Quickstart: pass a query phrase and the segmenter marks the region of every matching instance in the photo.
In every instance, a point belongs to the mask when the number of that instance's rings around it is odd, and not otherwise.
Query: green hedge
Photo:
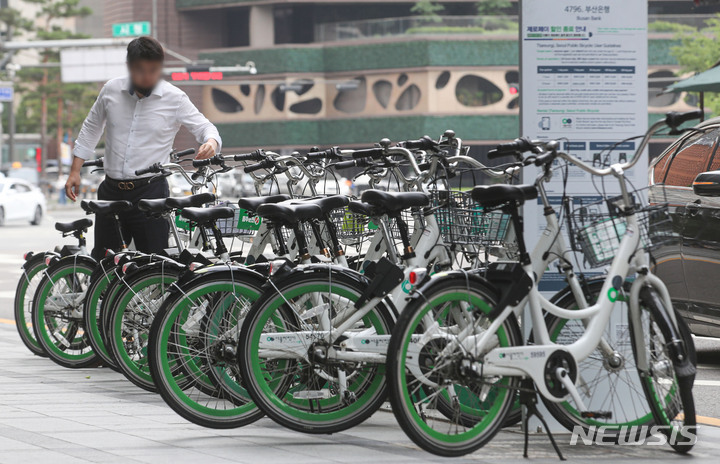
[[[201,59],[213,59],[218,66],[240,64],[250,60],[255,62],[260,74],[269,74],[293,72],[328,72],[420,67],[433,66],[437,67],[450,66],[518,66],[518,42],[514,40],[485,40],[421,39],[415,40],[371,43],[360,45],[350,45],[279,47],[260,49],[234,50],[201,53]],[[678,63],[670,53],[670,48],[677,44],[677,40],[653,39],[648,42],[649,56],[649,65],[674,65]]]
[[[518,134],[518,116],[418,116],[353,119],[318,120],[309,121],[257,122],[226,124],[217,124],[225,147],[274,147],[279,146],[306,147],[317,145],[371,144],[386,136],[395,141],[419,137],[426,134],[437,138],[445,129],[454,129],[460,138],[471,140],[500,140],[516,138]]]

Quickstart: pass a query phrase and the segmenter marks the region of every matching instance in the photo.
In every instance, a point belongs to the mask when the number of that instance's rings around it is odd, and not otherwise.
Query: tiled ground
[[[505,462],[528,462],[522,458],[522,435],[514,431],[505,431],[483,449],[466,458],[451,460],[437,458],[418,449],[403,435],[390,412],[379,412],[368,422],[347,432],[334,435],[312,436],[286,431],[265,418],[251,426],[234,430],[209,430],[186,422],[167,407],[159,396],[140,390],[109,369],[70,370],[59,367],[48,360],[32,356],[22,345],[12,326],[0,323],[0,463],[150,463],[154,464],[211,463],[340,463]],[[562,449],[570,461],[587,462],[592,459],[606,459],[610,462],[650,462],[684,460],[665,447],[569,446],[569,435],[558,435]],[[704,427],[692,458],[693,462],[717,462],[720,454],[720,428]],[[557,462],[545,436],[532,437],[531,454],[533,462]]]

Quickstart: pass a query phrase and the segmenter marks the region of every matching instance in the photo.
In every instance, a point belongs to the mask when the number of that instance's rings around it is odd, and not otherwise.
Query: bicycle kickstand
[[[545,430],[556,453],[561,461],[566,460],[558,446],[543,416],[539,411],[537,407],[537,394],[535,390],[533,380],[526,379],[521,382],[520,396],[519,400],[523,410],[522,418],[524,435],[524,448],[523,457],[528,459],[529,427],[529,421],[532,416],[536,416],[540,421]]]

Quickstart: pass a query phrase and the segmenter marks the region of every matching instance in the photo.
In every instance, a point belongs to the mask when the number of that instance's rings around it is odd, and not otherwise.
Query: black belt
[[[148,185],[156,180],[163,179],[163,176],[158,176],[139,178],[135,179],[121,180],[114,179],[106,176],[105,181],[109,186],[117,190],[126,191],[131,191]]]

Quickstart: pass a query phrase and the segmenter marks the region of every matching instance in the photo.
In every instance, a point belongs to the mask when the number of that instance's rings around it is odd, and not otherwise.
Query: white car
[[[27,220],[34,225],[39,225],[42,219],[46,209],[46,199],[40,190],[31,184],[21,179],[9,178],[0,178],[0,226],[4,225],[7,220]]]

